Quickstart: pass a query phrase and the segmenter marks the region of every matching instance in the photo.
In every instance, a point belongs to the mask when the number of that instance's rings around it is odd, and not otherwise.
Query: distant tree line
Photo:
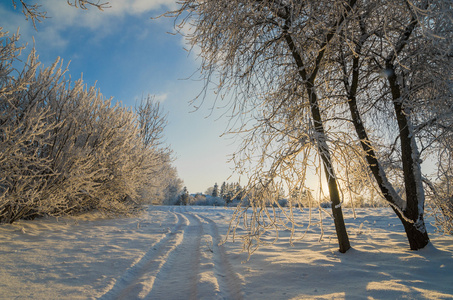
[[[162,144],[161,140],[166,119],[158,103],[154,102],[152,97],[147,97],[134,109],[128,108],[103,97],[95,87],[88,87],[81,79],[74,82],[67,78],[61,60],[56,60],[54,64],[45,68],[39,62],[33,49],[24,65],[17,57],[23,48],[15,46],[19,38],[16,34],[11,36],[0,29],[0,223],[12,223],[19,219],[30,219],[46,215],[67,215],[95,209],[111,213],[131,213],[150,199],[165,199],[178,192],[179,181],[176,171],[171,165],[171,150]],[[17,69],[21,64],[23,69]]]
[[[221,186],[216,183],[210,187],[203,193],[190,194],[188,188],[185,186],[181,188],[182,184],[182,180],[178,180],[176,185],[170,185],[173,189],[173,193],[166,196],[159,201],[157,201],[158,204],[171,205],[197,205],[220,206],[227,206],[236,204],[243,198],[243,189],[240,184],[236,182],[232,183],[223,182]]]
[[[220,206],[227,206],[238,205],[241,200],[241,205],[247,205],[249,197],[253,197],[257,194],[264,193],[257,187],[255,191],[245,194],[244,189],[238,182],[229,183],[224,181],[220,186],[216,183],[212,186],[207,188],[204,193],[190,194],[186,186],[182,188],[182,180],[178,180],[177,187],[173,185],[173,192],[170,197],[169,195],[154,203],[168,205],[197,205]],[[304,208],[313,208],[317,207],[330,208],[331,204],[328,197],[324,196],[313,195],[313,191],[309,189],[295,189],[290,192],[285,191],[281,188],[272,194],[278,194],[278,200],[274,201],[270,196],[268,199],[263,199],[265,206],[286,207],[290,206]],[[386,206],[386,203],[375,193],[369,193],[371,194],[357,195],[342,205],[345,207],[353,208],[380,207]]]
[[[226,205],[230,204],[233,200],[238,200],[238,201],[242,198],[243,194],[241,185],[237,182],[231,183],[224,182],[221,184],[220,189],[217,183],[215,183],[213,187],[207,189],[206,194],[210,194],[213,197],[218,197],[222,199],[226,202]]]

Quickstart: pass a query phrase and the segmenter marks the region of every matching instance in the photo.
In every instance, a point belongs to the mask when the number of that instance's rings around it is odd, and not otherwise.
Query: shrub
[[[129,213],[135,211],[141,202],[141,196],[149,194],[149,190],[157,186],[149,184],[170,164],[170,149],[160,147],[159,141],[165,121],[157,105],[151,105],[152,97],[143,101],[137,113],[103,97],[95,87],[87,87],[81,79],[73,82],[63,76],[66,72],[59,60],[47,68],[40,68],[37,56],[32,49],[23,70],[14,78],[13,62],[17,63],[17,55],[21,49],[16,47],[18,36],[7,37],[0,29],[0,36],[3,40],[0,46],[0,192],[0,223],[13,222],[21,218],[32,218],[44,215],[59,215],[76,213],[96,209],[111,213]]]

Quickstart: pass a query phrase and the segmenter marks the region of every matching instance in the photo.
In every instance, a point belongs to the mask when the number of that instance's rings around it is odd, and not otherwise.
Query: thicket
[[[160,139],[166,120],[158,104],[153,103],[152,97],[145,98],[134,111],[106,98],[94,87],[89,87],[80,79],[74,82],[65,76],[66,70],[58,58],[54,64],[46,68],[41,65],[34,50],[30,53],[26,62],[22,64],[18,57],[22,49],[16,45],[19,38],[18,34],[10,36],[0,28],[0,223],[12,223],[19,219],[30,219],[40,216],[73,214],[96,209],[104,212],[125,214],[135,212],[142,202],[164,190],[170,179],[164,174],[176,175],[170,164],[171,151],[161,145]],[[17,68],[22,65],[23,70]]]

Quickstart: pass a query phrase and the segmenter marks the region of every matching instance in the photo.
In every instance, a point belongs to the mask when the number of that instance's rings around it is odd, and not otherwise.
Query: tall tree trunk
[[[323,125],[316,95],[312,89],[309,89],[311,110],[314,123],[314,127],[317,134],[317,139],[318,151],[322,159],[326,176],[331,202],[331,207],[339,245],[339,252],[344,253],[351,248],[344,221],[341,205],[341,201],[336,178],[330,155],[330,151],[326,140],[326,136]]]
[[[314,85],[314,80],[316,76],[314,71],[310,79],[305,70],[302,58],[297,50],[290,34],[286,32],[285,37],[287,44],[300,71],[299,70],[300,75],[305,83],[305,86],[309,99],[314,128],[317,135],[317,140],[318,152],[323,162],[325,172],[331,201],[331,205],[337,237],[339,245],[339,252],[344,253],[351,248],[344,221],[341,205],[341,201],[336,178],[332,162],[321,115],[319,107],[319,103]]]
[[[400,133],[404,180],[406,191],[406,204],[399,196],[388,181],[384,171],[379,162],[369,139],[358,109],[356,97],[359,80],[359,55],[353,58],[351,85],[345,77],[344,81],[345,87],[348,92],[348,103],[354,127],[358,136],[369,167],[385,199],[390,203],[392,208],[403,224],[409,243],[411,250],[417,250],[426,246],[429,241],[423,218],[423,209],[424,195],[421,178],[420,167],[418,160],[419,155],[416,148],[415,139],[411,131],[408,116],[404,113],[401,100],[401,95],[394,71],[393,66],[389,63],[386,68],[391,68],[391,76],[389,76],[389,81]],[[355,52],[361,54],[361,47],[367,35],[362,27],[362,38],[356,46]]]
[[[356,103],[355,94],[350,95],[348,102],[352,117],[353,123],[366,157],[367,163],[385,199],[390,203],[392,208],[403,224],[409,243],[411,250],[417,250],[423,248],[428,244],[429,240],[425,226],[423,216],[423,211],[419,211],[419,205],[424,206],[418,201],[425,195],[420,195],[423,191],[420,186],[422,183],[420,177],[418,182],[413,168],[415,162],[411,152],[416,150],[406,145],[402,156],[403,163],[408,170],[403,168],[404,176],[404,181],[406,189],[406,209],[403,211],[404,204],[391,185],[386,178],[385,173],[378,161],[361,119]],[[413,167],[407,166],[409,163]],[[406,135],[406,138],[411,138]],[[403,135],[402,131],[400,134]]]
[[[422,180],[420,162],[420,155],[418,151],[410,119],[410,111],[405,111],[401,90],[398,80],[394,64],[395,60],[405,47],[415,29],[419,24],[416,13],[411,11],[412,15],[411,21],[402,33],[401,37],[391,53],[388,56],[385,62],[385,66],[389,75],[387,78],[390,88],[395,113],[398,125],[400,137],[401,158],[403,167],[404,180],[406,196],[406,206],[403,212],[404,216],[400,213],[396,213],[403,223],[412,251],[423,248],[430,242],[424,221],[424,204],[425,198]],[[431,1],[427,0],[420,3],[420,10],[426,10],[429,6]]]
[[[424,203],[425,197],[422,182],[419,154],[408,113],[404,111],[403,102],[400,89],[393,65],[387,64],[387,69],[391,71],[388,80],[391,90],[395,112],[400,133],[401,155],[403,169],[406,198],[406,206],[404,212],[405,217],[411,221],[409,222],[398,215],[402,221],[412,250],[417,250],[422,248],[430,242],[424,221]]]

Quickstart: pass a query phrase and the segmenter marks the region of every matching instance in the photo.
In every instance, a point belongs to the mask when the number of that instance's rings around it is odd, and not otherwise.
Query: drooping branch
[[[336,228],[340,248],[340,252],[345,253],[350,247],[347,232],[344,223],[341,205],[341,201],[337,182],[332,161],[320,110],[318,98],[314,84],[318,72],[324,57],[325,52],[328,45],[335,35],[335,31],[338,30],[345,19],[345,15],[342,15],[340,19],[337,23],[326,35],[325,41],[321,44],[320,49],[314,63],[312,73],[308,76],[305,65],[303,61],[302,56],[297,48],[291,35],[288,30],[291,26],[291,21],[288,17],[282,30],[285,40],[291,54],[294,59],[300,75],[303,81],[309,99],[314,128],[316,132],[318,147],[318,151],[323,163],[332,204],[332,211]],[[352,0],[346,11],[350,12],[355,3],[355,0]]]
[[[352,65],[352,75],[351,82],[348,81],[346,66],[346,62],[342,60],[344,76],[343,77],[343,81],[347,95],[349,110],[351,114],[351,119],[363,150],[364,150],[366,160],[369,167],[383,195],[388,202],[402,210],[404,206],[403,200],[401,198],[396,192],[393,187],[389,182],[385,173],[385,171],[379,162],[372,143],[369,138],[357,104],[357,92],[359,87],[360,69],[359,63],[362,53],[362,46],[370,36],[365,30],[365,26],[361,20],[360,25],[361,35],[355,47]]]

